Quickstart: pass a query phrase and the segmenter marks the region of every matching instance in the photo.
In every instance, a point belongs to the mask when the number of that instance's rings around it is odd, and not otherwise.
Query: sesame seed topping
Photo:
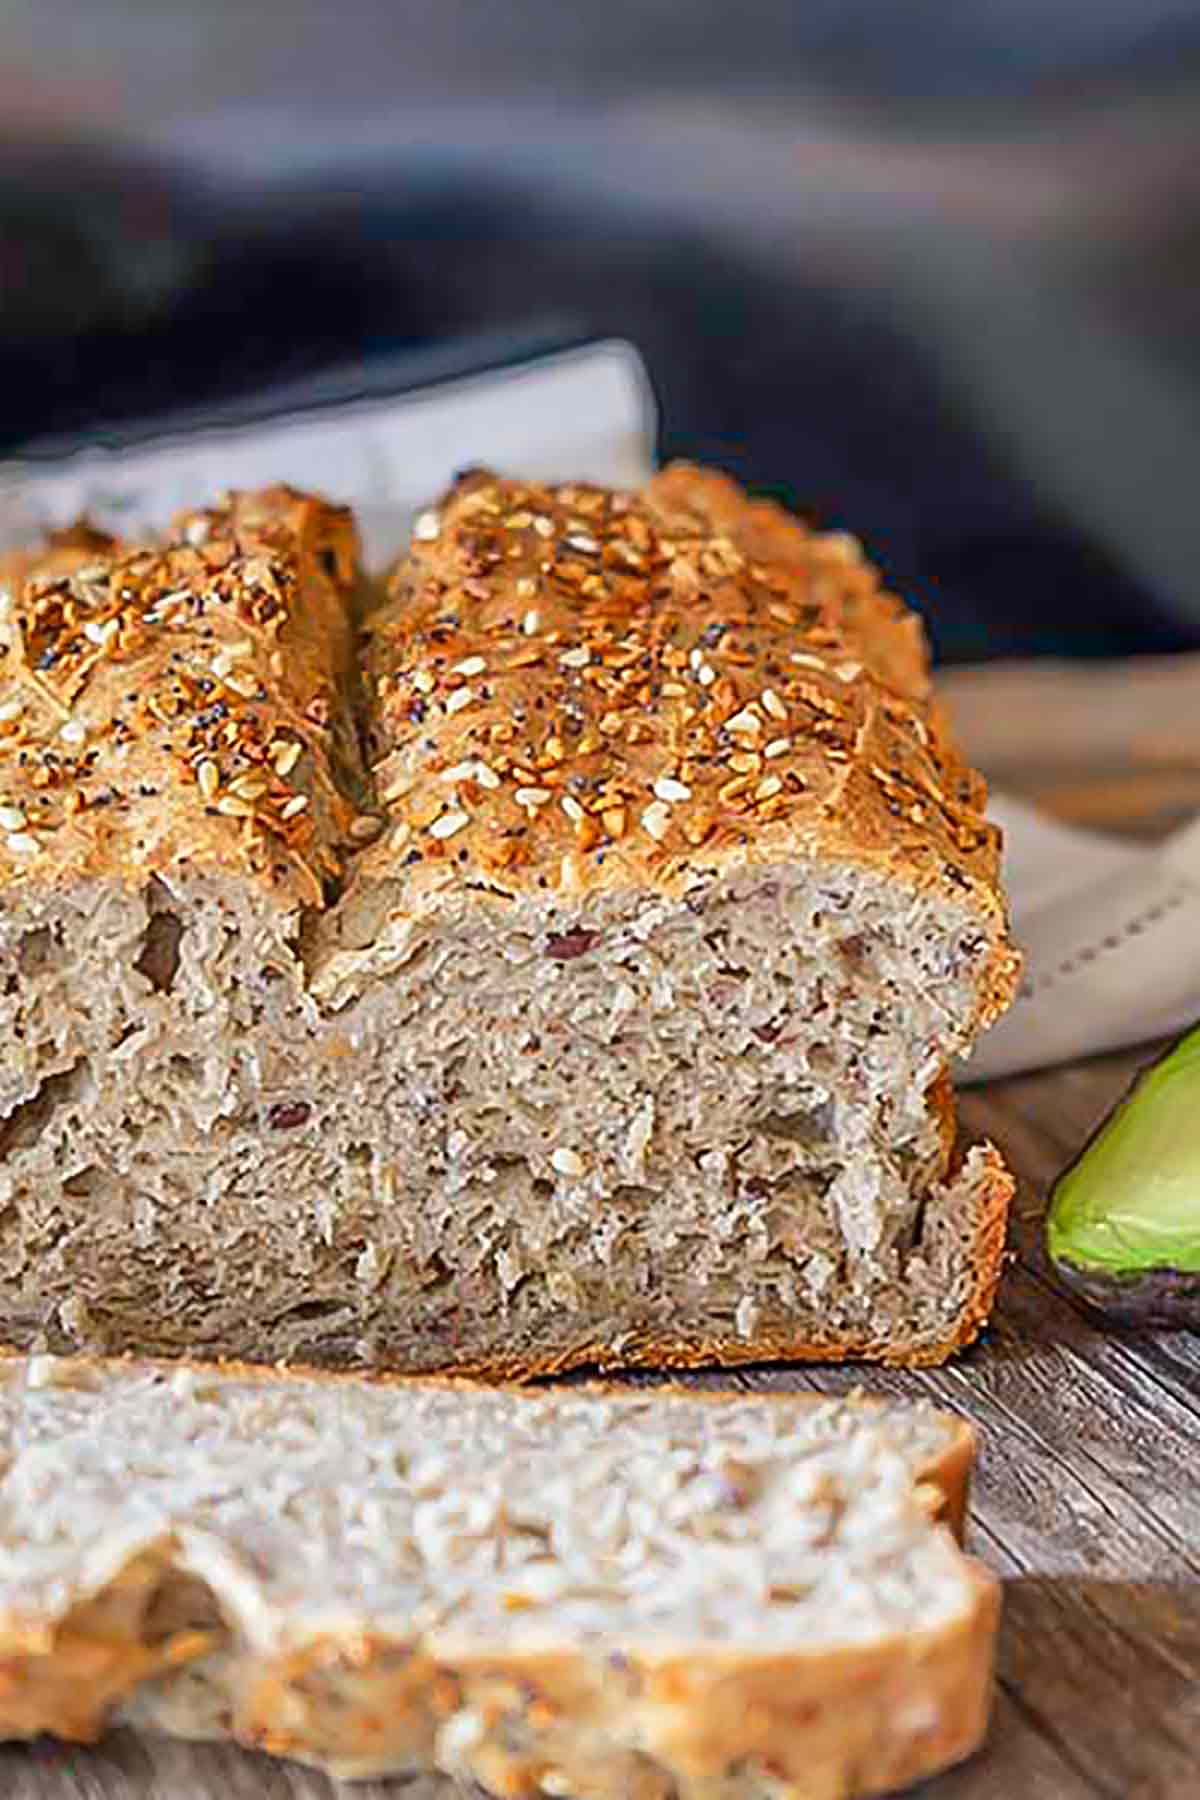
[[[203,796],[207,799],[213,799],[218,791],[220,784],[220,778],[218,766],[210,758],[201,761],[197,767],[197,782]]]
[[[673,861],[706,845],[720,857],[750,842],[751,824],[793,819],[804,828],[829,801],[843,764],[873,755],[885,766],[898,754],[888,733],[908,735],[907,757],[920,756],[908,714],[862,712],[839,687],[860,655],[872,669],[875,577],[835,534],[818,549],[812,531],[779,521],[778,556],[769,531],[762,534],[672,476],[656,479],[648,494],[610,494],[582,483],[555,488],[500,479],[481,470],[455,486],[435,517],[438,546],[397,566],[388,613],[370,629],[368,692],[381,703],[369,727],[376,788],[416,843],[479,823],[451,853],[456,867],[501,871],[516,890],[583,891],[626,879],[621,850],[628,844],[672,885],[687,871]],[[223,794],[248,764],[239,746],[214,734],[204,738],[221,760]],[[248,761],[272,773],[279,750],[256,742]],[[904,789],[888,805],[930,804]],[[277,822],[280,795],[272,774],[270,810]],[[471,720],[449,721],[468,706]],[[218,635],[208,653],[224,654]]]
[[[237,777],[230,783],[230,789],[233,794],[247,800],[257,799],[267,792],[268,784],[266,777],[260,774],[251,774]]]
[[[24,703],[18,696],[0,703],[0,723],[8,723],[14,720],[24,712]]]
[[[27,825],[27,815],[22,807],[5,804],[0,806],[0,828],[6,832],[19,832]]]
[[[285,821],[297,816],[308,808],[309,802],[308,796],[304,794],[298,794],[289,799],[280,809],[280,818]]]
[[[414,524],[414,537],[420,542],[430,542],[438,538],[440,531],[440,521],[438,513],[433,510],[426,510],[418,515]]]
[[[87,730],[82,721],[76,718],[70,718],[60,727],[59,736],[62,741],[71,745],[79,745],[85,742],[87,738]]]
[[[653,783],[653,791],[659,800],[669,803],[689,800],[692,796],[692,788],[683,782],[671,777],[660,777]]]
[[[228,793],[218,798],[215,804],[216,810],[221,815],[236,818],[249,818],[253,816],[254,808],[248,801],[232,793]]]
[[[352,821],[349,830],[351,838],[358,842],[367,842],[379,835],[383,822],[377,816],[364,814],[357,817]]]
[[[550,1161],[555,1172],[567,1178],[577,1178],[585,1173],[585,1165],[582,1158],[572,1149],[558,1146],[551,1154]]]
[[[303,745],[295,740],[284,743],[273,756],[273,766],[277,775],[282,778],[286,778],[296,766],[302,754]]]
[[[642,813],[642,823],[647,832],[658,842],[665,837],[670,825],[670,808],[660,800],[655,800]]]
[[[83,631],[86,638],[95,645],[103,647],[116,632],[119,627],[119,619],[114,618],[99,622],[88,620],[84,622]]]
[[[40,840],[33,833],[18,830],[9,834],[6,840],[8,848],[13,854],[21,856],[31,856],[36,854],[41,847]]]

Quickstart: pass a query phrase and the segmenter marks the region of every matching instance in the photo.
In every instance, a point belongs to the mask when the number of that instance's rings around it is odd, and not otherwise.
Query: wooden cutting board
[[[861,1383],[893,1393],[927,1395],[976,1419],[984,1438],[969,1537],[974,1551],[1006,1579],[994,1724],[988,1745],[978,1759],[920,1789],[921,1800],[1200,1800],[1200,1337],[1166,1333],[1137,1336],[1100,1331],[1056,1291],[1040,1253],[1040,1228],[1048,1185],[1155,1047],[1147,1047],[968,1092],[961,1103],[965,1133],[995,1136],[1021,1180],[1012,1233],[1013,1256],[988,1338],[947,1369],[918,1374],[772,1369],[693,1379],[763,1391],[808,1387],[837,1392]],[[963,672],[945,685],[971,756],[999,783],[1077,822],[1151,835],[1200,807],[1200,659],[1177,658],[1094,669],[1048,665]],[[457,1790],[445,1782],[365,1783],[346,1790],[310,1771],[230,1749],[141,1739],[126,1733],[91,1751],[45,1745],[0,1747],[0,1794],[7,1800],[328,1800],[339,1791],[366,1800],[445,1800]]]

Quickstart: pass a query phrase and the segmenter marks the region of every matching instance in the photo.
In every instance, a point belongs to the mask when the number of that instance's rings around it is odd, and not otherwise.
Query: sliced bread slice
[[[572,1794],[606,1800],[823,1800],[881,1792],[945,1766],[974,1750],[986,1729],[998,1587],[962,1555],[940,1513],[960,1519],[974,1439],[968,1427],[930,1409],[784,1396],[566,1389],[550,1392],[38,1357],[0,1363],[0,1404],[6,1464],[0,1488],[0,1734],[94,1738],[114,1719],[194,1737],[225,1737],[351,1776],[429,1768],[471,1777],[504,1796]]]

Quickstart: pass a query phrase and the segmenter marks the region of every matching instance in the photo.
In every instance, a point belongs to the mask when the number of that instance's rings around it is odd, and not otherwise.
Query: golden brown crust
[[[725,477],[676,466],[633,495],[574,485],[550,488],[471,473],[425,518],[368,627],[366,666],[372,762],[390,830],[361,860],[359,879],[398,882],[413,912],[435,903],[449,881],[471,880],[485,892],[582,894],[611,886],[681,893],[700,876],[745,864],[803,858],[845,859],[975,910],[991,942],[980,1021],[1008,1003],[1016,972],[998,887],[998,832],[983,818],[984,784],[962,761],[931,693],[921,629],[844,534],[815,535],[767,502],[750,502]]]
[[[353,824],[357,750],[347,704],[352,662],[351,611],[356,579],[354,526],[348,512],[280,487],[181,518],[163,546],[118,548],[79,532],[12,566],[0,663],[0,867],[6,880],[51,885],[96,876],[132,881],[176,869],[245,871],[286,904],[320,902],[324,885],[339,873]]]
[[[663,1800],[674,1792],[734,1794],[724,1783],[730,1769],[769,1779],[783,1800],[842,1800],[905,1787],[972,1754],[987,1732],[999,1587],[992,1576],[963,1558],[972,1598],[963,1613],[943,1627],[905,1632],[881,1643],[805,1656],[712,1650],[623,1657],[604,1683],[592,1658],[570,1652],[495,1656],[415,1653],[410,1640],[371,1633],[328,1634],[282,1656],[250,1658],[232,1671],[226,1732],[246,1747],[313,1763],[349,1777],[429,1767],[437,1755],[438,1728],[457,1714],[479,1720],[486,1735],[465,1757],[467,1771],[495,1794],[536,1797],[551,1769],[576,1791],[618,1800]],[[98,1740],[114,1705],[127,1700],[141,1683],[201,1659],[210,1647],[202,1633],[179,1631],[150,1647],[141,1641],[136,1614],[145,1585],[136,1574],[105,1592],[106,1635],[93,1637],[85,1626],[55,1634],[43,1655],[5,1654],[0,1689],[0,1734],[11,1737],[49,1733],[78,1743]],[[631,1708],[637,1710],[639,1751],[618,1751],[604,1744],[605,1724],[615,1711],[622,1727]],[[118,1612],[130,1628],[118,1634]]]
[[[927,1102],[929,1111],[936,1123],[941,1151],[939,1175],[944,1175],[951,1165],[956,1145],[957,1126],[953,1081],[949,1068],[944,1068],[927,1091]]]
[[[465,1751],[462,1770],[495,1794],[535,1798],[552,1770],[553,1791],[663,1800],[671,1793],[733,1795],[738,1776],[766,1778],[782,1800],[838,1800],[893,1791],[962,1760],[981,1745],[987,1726],[1000,1586],[986,1570],[963,1558],[972,1598],[963,1613],[943,1627],[908,1632],[889,1641],[806,1656],[715,1649],[623,1656],[602,1675],[595,1658],[570,1652],[466,1654],[451,1642],[418,1656],[402,1641],[363,1635],[351,1642],[330,1635],[255,1671],[235,1711],[230,1730],[244,1744],[359,1775],[427,1764],[435,1753],[437,1725],[455,1714],[478,1722],[479,1739]],[[611,1718],[619,1717],[618,1741],[635,1738],[641,1748],[612,1757],[598,1753]]]
[[[167,1569],[173,1544],[168,1534],[157,1545],[129,1559],[116,1580],[56,1624],[40,1621],[21,1627],[8,1620],[0,1630],[0,1736],[31,1737],[46,1732],[73,1742],[95,1742],[108,1727],[111,1711],[139,1685],[206,1654],[213,1647],[214,1633],[184,1630],[156,1636],[146,1633],[147,1614]]]
[[[249,1671],[230,1721],[230,1735],[250,1747],[327,1767],[351,1777],[430,1765],[436,1754],[438,1726],[456,1715],[478,1721],[479,1740],[467,1749],[460,1768],[494,1794],[535,1798],[547,1788],[621,1800],[665,1800],[674,1793],[734,1795],[739,1777],[766,1777],[782,1800],[844,1800],[905,1787],[974,1753],[985,1736],[990,1708],[993,1649],[1000,1602],[998,1582],[975,1563],[962,1559],[972,1598],[962,1615],[941,1628],[913,1631],[882,1643],[806,1656],[715,1650],[624,1656],[601,1676],[595,1658],[570,1652],[463,1654],[448,1644],[442,1653],[416,1654],[404,1640],[361,1634],[350,1640],[332,1634]],[[618,1716],[617,1740],[629,1741],[629,1713],[636,1714],[638,1750],[615,1753],[605,1743],[607,1722]]]
[[[1009,1210],[1015,1191],[1015,1180],[993,1147],[986,1145],[990,1163],[990,1176],[971,1259],[973,1282],[955,1334],[934,1357],[912,1359],[918,1364],[940,1363],[975,1341],[988,1322],[1004,1264]]]

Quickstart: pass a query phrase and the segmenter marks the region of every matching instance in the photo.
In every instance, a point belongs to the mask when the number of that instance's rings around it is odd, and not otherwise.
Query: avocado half
[[[1195,1028],[1141,1075],[1052,1189],[1046,1228],[1047,1251],[1061,1280],[1085,1302],[1116,1320],[1137,1324],[1167,1323],[1200,1329],[1200,1028]]]

